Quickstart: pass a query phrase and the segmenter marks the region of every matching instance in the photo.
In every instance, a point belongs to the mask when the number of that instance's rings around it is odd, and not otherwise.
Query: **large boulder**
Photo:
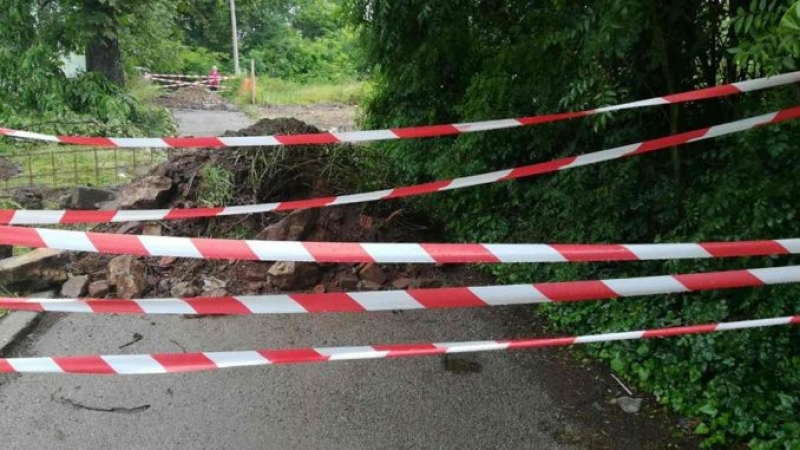
[[[124,299],[128,299],[137,298],[143,294],[148,287],[146,269],[145,263],[134,256],[131,255],[117,256],[108,263],[108,281],[116,287],[117,297]]]
[[[48,289],[61,284],[67,280],[67,274],[65,269],[68,259],[68,254],[59,250],[49,249],[37,249],[23,255],[0,260],[0,284],[7,289],[28,292],[39,290]]]
[[[167,199],[173,187],[173,180],[164,176],[151,176],[144,177],[125,187],[119,197],[120,202],[119,207],[125,209],[133,209],[156,208],[160,207]]]

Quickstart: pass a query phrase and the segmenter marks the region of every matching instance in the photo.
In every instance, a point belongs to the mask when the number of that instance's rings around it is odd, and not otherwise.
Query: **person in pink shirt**
[[[211,71],[208,76],[208,82],[209,86],[212,91],[218,91],[221,80],[221,76],[217,68],[217,66],[213,66]]]

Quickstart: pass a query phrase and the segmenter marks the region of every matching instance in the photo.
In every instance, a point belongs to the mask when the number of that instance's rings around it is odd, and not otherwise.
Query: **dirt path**
[[[355,107],[347,105],[316,105],[312,106],[302,105],[278,106],[260,107],[254,111],[262,118],[295,118],[324,130],[346,131],[355,129]],[[174,110],[173,115],[182,135],[193,136],[213,136],[223,134],[227,131],[240,129],[256,122],[240,111],[224,110]]]
[[[218,136],[223,134],[227,131],[240,129],[256,122],[240,111],[220,111],[198,110],[174,110],[172,113],[181,135],[186,136]]]
[[[626,414],[612,401],[625,394],[606,368],[576,363],[568,350],[544,349],[509,353],[481,353],[454,357],[342,362],[315,365],[258,367],[199,373],[133,377],[91,377],[52,375],[26,375],[0,378],[0,399],[6,410],[0,417],[5,449],[68,448],[191,449],[376,449],[639,449],[694,448],[687,443],[674,444],[675,421],[659,413],[652,401],[646,399],[639,414]],[[14,356],[244,350],[268,347],[328,346],[527,337],[545,334],[532,307],[508,307],[477,309],[416,311],[398,313],[259,316],[189,319],[167,316],[47,315],[37,329],[13,352]],[[183,135],[216,134],[223,128],[241,128],[250,122],[246,117],[223,111],[176,112]],[[126,347],[135,335],[142,339]]]
[[[263,118],[272,118],[293,117],[324,130],[347,131],[355,129],[355,122],[356,108],[351,105],[289,105],[287,106],[262,106],[257,109],[259,116]]]

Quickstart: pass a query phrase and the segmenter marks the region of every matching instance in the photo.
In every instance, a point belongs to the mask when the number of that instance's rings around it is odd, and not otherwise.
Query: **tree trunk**
[[[116,30],[101,27],[97,27],[95,32],[86,47],[86,67],[88,72],[96,72],[104,75],[112,82],[122,88],[125,84],[125,80],[120,46],[116,34]],[[110,7],[96,0],[84,0],[85,11],[89,14],[103,14],[111,18],[113,24],[115,20],[115,11]]]

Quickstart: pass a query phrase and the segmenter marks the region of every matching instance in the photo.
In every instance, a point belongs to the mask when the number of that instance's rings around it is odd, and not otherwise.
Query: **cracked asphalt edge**
[[[27,311],[11,311],[0,319],[0,355],[5,356],[7,351],[15,345],[22,339],[33,329],[42,317],[42,313]],[[33,294],[37,298],[51,298],[55,292],[49,291]]]

